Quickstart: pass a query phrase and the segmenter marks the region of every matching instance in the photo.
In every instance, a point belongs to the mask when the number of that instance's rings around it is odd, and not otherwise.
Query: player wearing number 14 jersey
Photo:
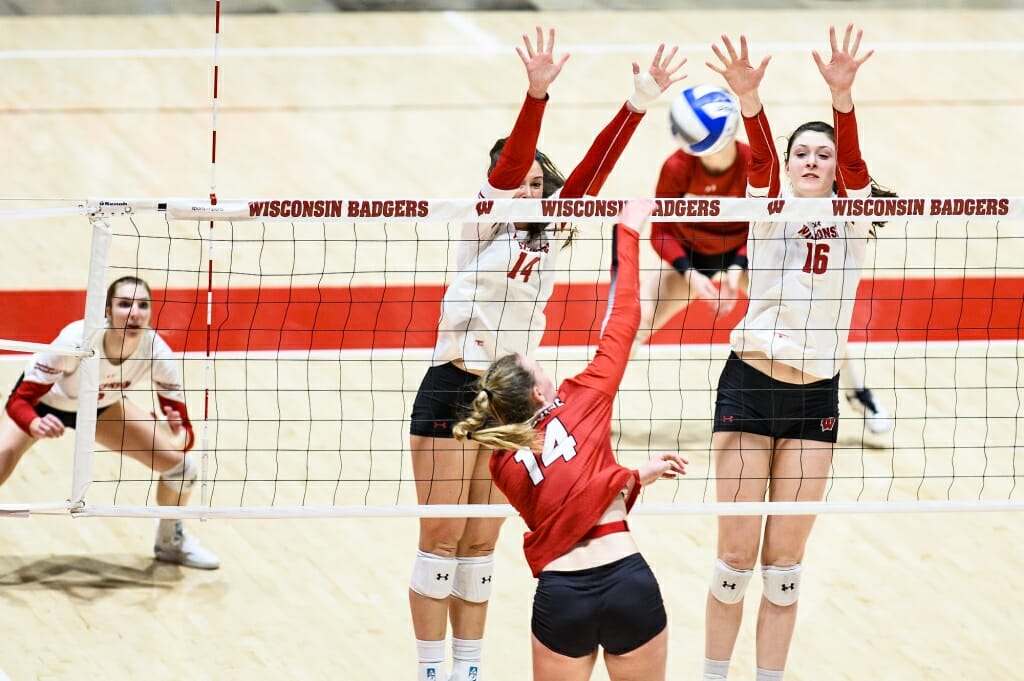
[[[529,527],[523,546],[528,562],[539,581],[533,608],[533,679],[539,681],[587,678],[594,664],[599,646],[605,650],[605,665],[611,679],[664,679],[667,648],[666,616],[658,584],[629,533],[625,516],[637,497],[640,486],[685,471],[685,460],[677,453],[658,454],[637,471],[618,465],[610,444],[612,409],[640,320],[637,229],[650,214],[653,201],[628,202],[614,233],[608,311],[596,355],[583,372],[562,382],[557,391],[536,361],[517,353],[498,358],[481,380],[471,415],[454,427],[454,436],[493,449],[489,466],[492,478]]]
[[[554,58],[554,30],[545,35],[538,26],[536,43],[525,36],[519,55],[530,79],[526,97],[509,137],[499,140],[490,151],[491,166],[477,205],[485,222],[466,224],[456,248],[457,270],[444,295],[434,358],[417,391],[410,418],[410,450],[419,504],[471,504],[504,502],[487,472],[487,460],[476,443],[455,441],[451,427],[464,416],[476,392],[477,380],[497,357],[515,352],[529,356],[538,348],[545,325],[543,309],[554,287],[558,254],[570,237],[570,229],[563,223],[512,223],[485,218],[488,202],[501,198],[581,197],[598,193],[652,101],[681,77],[673,75],[683,66],[674,49],[659,47],[646,73],[633,63],[634,90],[566,180],[536,145],[550,87],[569,55]],[[494,565],[493,552],[503,518],[421,518],[418,546],[409,587],[410,608],[419,661],[418,679],[436,678],[440,681],[481,680],[481,649]],[[444,647],[448,620],[452,625],[453,674],[446,676]]]

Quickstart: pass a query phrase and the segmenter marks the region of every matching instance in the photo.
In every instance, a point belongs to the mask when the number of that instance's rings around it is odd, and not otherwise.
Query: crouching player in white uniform
[[[115,280],[108,289],[106,300],[106,329],[93,340],[83,339],[84,321],[72,322],[61,331],[54,344],[92,348],[100,355],[96,440],[99,445],[136,460],[161,474],[156,496],[158,505],[187,505],[198,467],[190,453],[196,437],[186,409],[179,367],[168,344],[149,325],[151,317],[151,290],[145,281],[131,276]],[[0,485],[8,479],[23,455],[41,438],[58,438],[76,425],[81,358],[45,353],[33,355],[0,416]],[[157,560],[203,569],[219,568],[219,559],[185,531],[180,520],[161,519],[158,526],[154,550]],[[153,384],[167,424],[159,426],[149,411],[128,400],[129,392],[148,379]]]

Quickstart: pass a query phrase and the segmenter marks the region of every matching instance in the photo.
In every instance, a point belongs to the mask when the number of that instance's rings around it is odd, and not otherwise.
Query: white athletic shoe
[[[866,425],[871,432],[875,434],[887,433],[893,429],[893,420],[884,405],[874,397],[870,389],[865,388],[846,395],[848,399],[853,404],[860,405],[864,412]]]
[[[174,534],[168,539],[161,542],[158,534],[157,540],[154,546],[154,553],[157,560],[165,562],[179,564],[187,567],[210,570],[219,568],[220,564],[219,558],[210,551],[204,548],[196,538],[188,534],[184,529],[181,520],[175,522]]]

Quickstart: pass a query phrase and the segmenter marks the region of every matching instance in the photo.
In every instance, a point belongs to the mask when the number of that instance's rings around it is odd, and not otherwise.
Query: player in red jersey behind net
[[[626,203],[614,232],[608,310],[595,356],[583,372],[562,382],[558,389],[535,361],[519,354],[506,355],[494,362],[480,381],[470,416],[452,428],[456,439],[472,441],[495,451],[488,462],[493,480],[528,524],[523,548],[533,574],[539,578],[532,615],[534,681],[569,681],[589,679],[600,646],[604,648],[605,665],[612,681],[629,679],[664,680],[667,654],[667,620],[658,583],[630,535],[626,519],[642,485],[684,473],[687,460],[677,453],[659,453],[636,471],[617,464],[611,445],[612,409],[639,323],[638,232],[654,208],[651,200]]]

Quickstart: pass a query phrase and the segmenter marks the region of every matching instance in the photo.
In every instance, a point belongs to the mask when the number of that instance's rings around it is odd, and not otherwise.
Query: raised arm
[[[666,55],[664,43],[658,48],[646,72],[641,73],[638,63],[633,62],[634,92],[612,120],[597,136],[585,156],[568,177],[560,193],[560,198],[577,198],[597,195],[626,146],[649,105],[663,92],[686,77],[680,70],[686,62],[685,56],[676,60],[678,48],[673,46]]]
[[[655,205],[652,200],[631,200],[625,204],[614,232],[608,305],[602,325],[601,338],[594,358],[584,371],[571,380],[611,395],[616,393],[623,376],[640,321],[639,278],[639,232],[650,215]]]
[[[549,29],[547,42],[545,43],[543,28],[536,26],[536,46],[532,45],[528,36],[523,34],[525,49],[517,47],[517,52],[526,69],[529,83],[527,95],[515,124],[508,138],[497,163],[488,176],[488,182],[492,188],[505,191],[518,189],[527,175],[533,163],[543,115],[548,97],[548,89],[558,76],[569,55],[565,54],[556,60],[553,53],[555,38],[555,29]]]
[[[525,49],[517,47],[516,51],[525,66],[529,83],[527,93],[518,117],[500,152],[498,160],[490,171],[486,182],[478,194],[478,198],[511,198],[522,185],[536,159],[537,142],[548,97],[548,88],[558,76],[569,55],[565,54],[556,60],[553,55],[555,32],[552,28],[545,43],[543,29],[537,26],[536,46],[532,45],[528,36],[523,34]],[[456,250],[456,265],[461,271],[493,240],[499,226],[491,222],[465,222]]]
[[[840,196],[846,196],[848,192],[862,190],[870,186],[870,176],[861,154],[852,94],[852,86],[859,68],[875,52],[871,49],[858,58],[863,30],[857,30],[854,36],[854,27],[851,23],[846,28],[841,48],[838,43],[835,27],[830,27],[829,35],[832,54],[829,61],[825,62],[817,51],[811,51],[814,60],[831,93],[838,164],[836,179]]]
[[[722,46],[712,45],[712,49],[721,65],[705,62],[709,68],[723,77],[738,98],[751,150],[751,159],[748,171],[748,193],[752,196],[779,196],[781,189],[780,166],[778,154],[759,94],[759,87],[771,57],[766,55],[757,67],[751,65],[746,37],[740,35],[740,47],[738,52],[728,36],[722,35]]]

